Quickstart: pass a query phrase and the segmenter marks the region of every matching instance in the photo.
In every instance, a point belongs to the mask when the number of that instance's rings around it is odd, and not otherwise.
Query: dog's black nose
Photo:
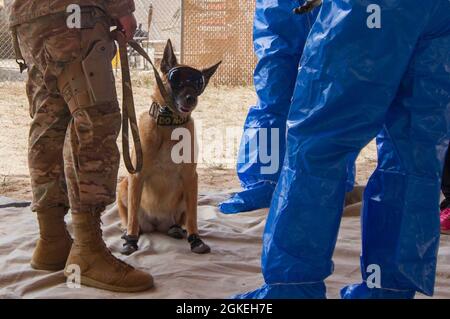
[[[191,95],[187,95],[186,97],[186,101],[189,106],[193,106],[196,102],[196,97]]]

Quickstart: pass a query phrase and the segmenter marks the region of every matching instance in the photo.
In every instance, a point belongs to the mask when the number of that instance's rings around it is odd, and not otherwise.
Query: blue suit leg
[[[247,298],[270,298],[274,296],[296,298],[309,298],[313,289],[315,298],[325,298],[324,280],[335,270],[332,259],[343,210],[345,190],[348,178],[348,163],[381,131],[395,99],[417,44],[431,18],[431,12],[436,10],[436,3],[425,7],[420,0],[373,0],[370,4],[376,4],[381,12],[383,28],[368,28],[368,2],[356,0],[325,0],[308,38],[303,55],[288,122],[287,153],[281,175],[274,194],[263,240],[262,269],[266,284],[261,288],[243,296]],[[401,233],[400,229],[394,228],[390,237]],[[428,113],[422,113],[422,117],[426,118]],[[421,203],[420,196],[416,202]]]
[[[293,9],[299,6],[299,1],[287,0],[257,0],[254,24],[254,46],[258,61],[254,76],[255,87],[258,98],[257,105],[250,108],[244,127],[244,131],[237,160],[237,173],[244,190],[238,193],[220,205],[220,210],[224,213],[237,213],[262,208],[269,207],[275,186],[278,179],[285,152],[286,122],[298,71],[299,62],[307,36],[314,21],[316,13],[301,16],[293,14]],[[272,157],[272,161],[269,165],[261,155],[268,153]],[[273,165],[272,169],[266,168]]]
[[[393,291],[401,291],[408,293],[420,292],[429,296],[433,295],[438,248],[440,235],[439,208],[441,177],[448,145],[450,117],[450,2],[447,6],[443,5],[437,10],[423,36],[417,45],[409,67],[402,81],[396,98],[391,107],[383,130],[377,137],[379,165],[368,183],[364,197],[362,224],[363,241],[362,246],[361,269],[364,283],[343,290],[343,297],[348,298],[357,298],[368,295],[377,298],[383,298]],[[372,270],[374,265],[379,268],[378,282],[383,289],[366,290],[366,294],[357,290],[371,283],[373,288],[377,282]],[[446,13],[447,23],[441,22]]]

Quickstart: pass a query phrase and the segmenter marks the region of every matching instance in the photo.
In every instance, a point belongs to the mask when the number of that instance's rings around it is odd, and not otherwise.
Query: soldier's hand
[[[127,41],[132,40],[134,36],[135,32],[137,28],[137,22],[135,17],[134,14],[129,14],[131,15],[124,16],[120,18],[119,17],[118,23],[119,21],[119,28],[125,35]]]

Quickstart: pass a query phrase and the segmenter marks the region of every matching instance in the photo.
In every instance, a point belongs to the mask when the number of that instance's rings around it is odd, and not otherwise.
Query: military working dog
[[[156,231],[163,232],[174,238],[180,239],[187,238],[193,252],[201,254],[210,252],[210,247],[200,239],[197,224],[197,212],[198,178],[196,169],[194,123],[191,115],[198,103],[198,97],[203,93],[211,78],[218,69],[220,62],[213,66],[202,70],[198,70],[178,63],[172,44],[169,39],[166,46],[161,64],[162,77],[165,89],[172,101],[172,108],[168,107],[163,94],[157,84],[152,96],[153,102],[149,112],[144,113],[140,116],[138,125],[142,143],[143,157],[143,169],[138,174],[130,175],[121,182],[119,186],[118,207],[122,225],[126,229],[125,242],[122,253],[128,255],[138,250],[138,241],[140,233],[148,233]],[[191,147],[189,160],[183,161],[173,158],[173,148],[181,141],[172,139],[174,130],[181,128],[185,129],[190,140],[187,144]]]

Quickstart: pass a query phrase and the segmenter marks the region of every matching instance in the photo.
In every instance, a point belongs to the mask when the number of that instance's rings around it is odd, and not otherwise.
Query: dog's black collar
[[[149,114],[156,120],[158,126],[180,126],[184,125],[188,122],[190,118],[189,116],[185,117],[175,114],[167,107],[162,106],[155,102],[153,102],[150,108]]]

